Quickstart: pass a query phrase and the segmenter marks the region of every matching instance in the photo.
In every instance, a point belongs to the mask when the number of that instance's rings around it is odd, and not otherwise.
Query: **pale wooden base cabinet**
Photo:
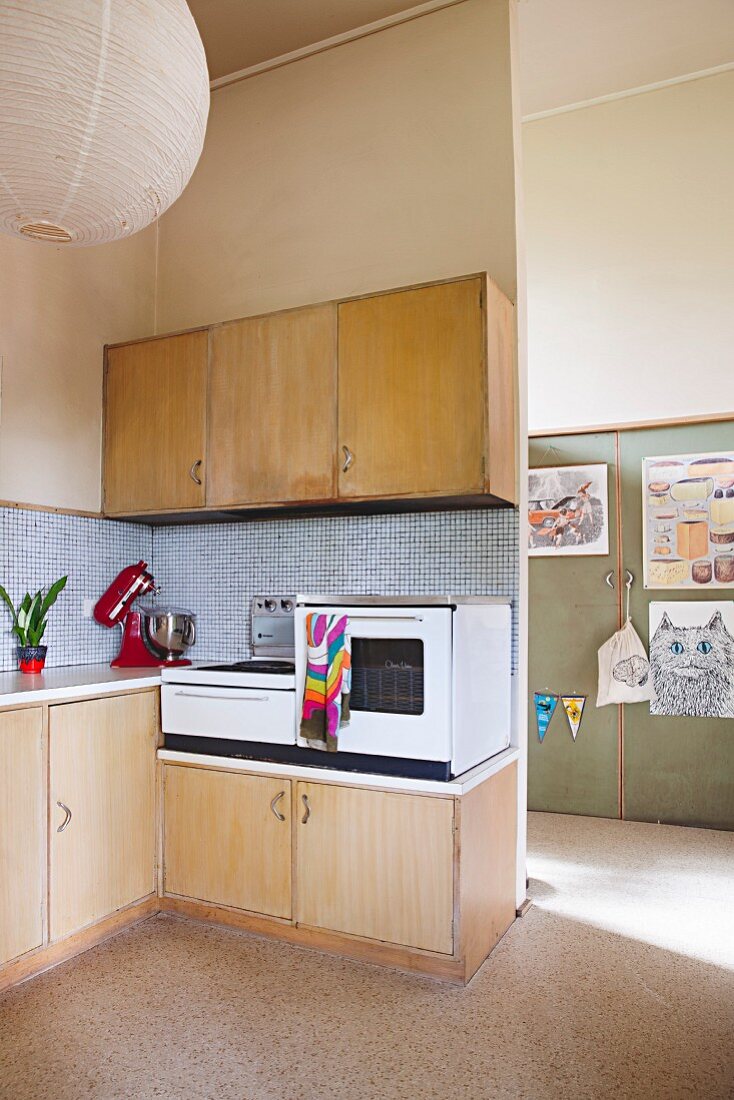
[[[218,923],[303,946],[466,984],[515,918],[517,766],[514,760],[463,793],[390,790],[332,780],[316,770],[314,777],[256,774],[238,764],[156,761],[159,728],[156,688],[73,702],[11,708],[0,712],[0,991],[86,949],[160,910]]]
[[[156,689],[71,703],[15,708],[0,712],[0,991],[91,946],[124,927],[157,911],[156,884],[156,754],[158,735],[158,694]]]
[[[425,797],[323,784],[298,782],[298,801],[304,809],[297,831],[297,911],[300,924],[452,955],[453,951],[454,799]]]
[[[58,940],[155,891],[155,786],[156,700],[153,694],[133,694],[50,707],[50,939]]]
[[[164,764],[164,866],[162,908],[195,918],[222,923],[297,944],[463,983],[470,979],[515,918],[517,767],[515,761],[462,796],[385,791],[348,785],[325,781],[277,780],[226,769],[224,760],[221,767],[207,768],[188,763]],[[292,855],[292,875],[284,873]]]
[[[169,768],[165,774],[165,892],[283,918],[291,917],[291,782],[267,777],[185,768]]]
[[[43,941],[43,916],[45,849],[45,812],[43,754],[43,713],[40,707],[0,714],[0,965],[41,945]]]

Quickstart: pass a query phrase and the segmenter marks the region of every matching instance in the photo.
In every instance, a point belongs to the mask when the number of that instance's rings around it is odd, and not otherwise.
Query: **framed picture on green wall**
[[[643,458],[642,465],[644,583],[647,589],[706,589],[734,587],[734,451],[703,454],[688,454]]]
[[[734,601],[685,601],[651,602],[649,606],[650,634],[650,662],[656,697],[650,703],[650,715],[670,717],[721,718],[734,719]]]
[[[530,555],[554,557],[589,555],[607,555],[609,551],[608,506],[608,468],[606,463],[588,465],[543,467],[529,469],[528,551]]]

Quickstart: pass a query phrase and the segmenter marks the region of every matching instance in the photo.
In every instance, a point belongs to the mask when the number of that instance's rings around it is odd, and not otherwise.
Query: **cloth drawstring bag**
[[[596,707],[612,704],[634,703],[655,700],[655,695],[647,652],[631,621],[629,613],[629,584],[627,594],[627,616],[624,624],[598,651],[599,684]]]

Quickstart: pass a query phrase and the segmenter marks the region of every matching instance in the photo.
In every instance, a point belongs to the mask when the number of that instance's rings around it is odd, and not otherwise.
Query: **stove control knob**
[[[292,612],[294,608],[293,601],[289,599],[281,599],[281,608],[284,612],[288,613]]]
[[[277,602],[271,598],[267,598],[264,602],[264,606],[267,612],[274,612],[277,608]]]

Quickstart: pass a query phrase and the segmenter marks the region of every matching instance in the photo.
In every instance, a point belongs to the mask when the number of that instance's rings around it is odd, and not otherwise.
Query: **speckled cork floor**
[[[168,917],[154,918],[0,998],[0,1095],[5,1100],[152,1098],[227,1100],[317,1100],[363,1098],[619,1098],[734,1097],[734,835],[532,813],[529,868],[535,907],[514,926],[466,990]]]

